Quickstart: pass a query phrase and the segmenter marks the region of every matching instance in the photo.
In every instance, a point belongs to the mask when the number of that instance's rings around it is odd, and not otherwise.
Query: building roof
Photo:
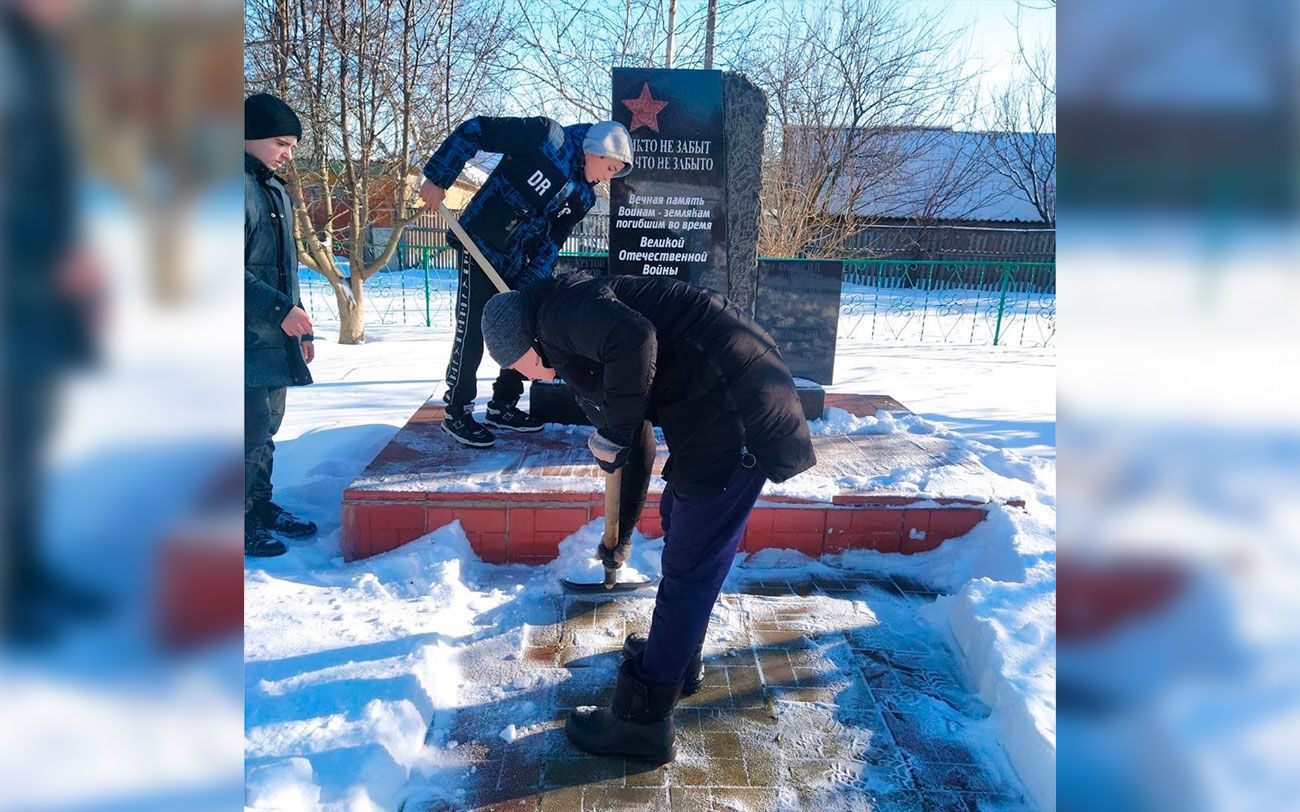
[[[1006,177],[990,169],[988,147],[997,139],[1049,139],[1049,152],[1054,154],[1056,134],[997,133],[931,128],[877,128],[827,136],[824,131],[808,130],[790,133],[786,144],[816,154],[820,152],[837,161],[840,150],[850,143],[857,158],[849,163],[844,178],[830,186],[829,207],[833,213],[884,219],[922,219],[956,221],[1042,222],[1038,211]]]

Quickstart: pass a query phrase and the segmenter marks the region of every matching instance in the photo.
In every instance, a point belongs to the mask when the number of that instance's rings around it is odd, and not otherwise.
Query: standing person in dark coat
[[[427,162],[420,194],[428,209],[435,212],[466,163],[479,151],[502,153],[501,160],[461,215],[461,225],[512,290],[521,290],[550,275],[561,246],[595,202],[594,184],[630,173],[633,160],[631,136],[623,125],[612,121],[563,127],[549,118],[474,117],[457,127]],[[479,319],[485,302],[497,291],[453,233],[448,232],[449,243],[456,248],[459,271],[455,336],[446,374],[446,418],[440,428],[458,442],[470,447],[491,447],[496,438],[473,418],[477,371],[484,351]],[[521,432],[541,431],[543,424],[516,407],[523,390],[523,377],[504,368],[495,382],[484,422],[491,427]]]
[[[300,120],[287,104],[272,95],[259,92],[245,100],[245,553],[263,557],[283,554],[287,548],[273,533],[295,538],[309,537],[316,532],[316,524],[293,515],[272,501],[273,439],[284,417],[286,387],[312,383],[307,366],[315,356],[311,321],[301,304],[297,279],[298,259],[292,207],[284,180],[274,172],[290,160],[302,134]]]
[[[563,376],[596,429],[588,444],[600,467],[608,473],[623,468],[619,544],[614,552],[596,551],[607,564],[619,567],[627,557],[629,540],[646,495],[656,445],[649,416],[657,417],[670,453],[662,475],[667,483],[659,508],[665,535],[661,580],[648,639],[629,636],[610,708],[574,711],[565,729],[572,742],[589,752],[662,763],[675,757],[672,711],[681,692],[692,692],[700,686],[702,645],[711,611],[741,540],[746,522],[766,480],[781,482],[815,465],[810,433],[789,371],[769,334],[716,291],[674,280],[626,276],[596,279],[576,274],[542,282],[525,292],[500,294],[488,301],[483,314],[484,340],[495,361],[535,380]]]

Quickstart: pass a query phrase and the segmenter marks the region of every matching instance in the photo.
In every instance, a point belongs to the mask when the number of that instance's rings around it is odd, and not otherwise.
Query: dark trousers
[[[471,410],[477,393],[477,371],[484,353],[481,320],[483,309],[488,299],[498,291],[466,251],[457,251],[459,274],[455,335],[446,374],[447,391],[443,397],[449,413]],[[493,401],[502,406],[515,405],[522,394],[524,377],[520,373],[503,368],[493,385]]]
[[[766,480],[757,466],[746,468],[738,465],[724,490],[715,496],[688,500],[675,493],[671,485],[666,486],[659,507],[665,535],[665,543],[662,560],[662,579],[658,590],[646,649],[632,665],[635,675],[644,681],[667,684],[682,681],[689,661],[704,638],[711,612],[737,551],[748,519]]]
[[[9,378],[2,384],[6,407],[0,419],[3,424],[3,470],[8,474],[0,491],[0,514],[3,518],[4,538],[0,539],[0,600],[18,602],[39,588],[46,567],[42,547],[43,536],[39,514],[46,474],[43,463],[45,446],[54,423],[53,416],[56,408],[58,380],[52,376]],[[11,606],[0,606],[0,622],[6,622]]]
[[[285,413],[286,387],[265,388],[245,388],[245,515],[260,509],[271,502],[274,443],[273,438],[280,428]]]

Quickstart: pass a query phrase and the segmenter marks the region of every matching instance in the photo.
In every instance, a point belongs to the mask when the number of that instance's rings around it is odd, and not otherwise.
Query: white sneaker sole
[[[489,417],[485,417],[482,421],[484,425],[499,429],[513,431],[523,433],[532,433],[544,430],[544,425],[531,428],[527,428],[517,427],[494,421]]]
[[[440,429],[458,443],[469,447],[484,448],[493,446],[495,442],[495,438],[486,442],[476,442],[462,438],[454,433],[444,423],[440,425]]]

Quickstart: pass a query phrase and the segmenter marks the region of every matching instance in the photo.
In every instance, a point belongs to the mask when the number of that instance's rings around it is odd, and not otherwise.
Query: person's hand
[[[314,340],[304,340],[301,344],[303,357],[306,364],[311,364],[315,358]]]
[[[444,200],[447,190],[434,184],[426,178],[423,182],[419,190],[419,195],[423,202],[426,210],[433,211],[437,211],[440,205]]]
[[[281,323],[281,327],[286,334],[292,337],[297,337],[310,334],[313,328],[310,318],[306,312],[299,306],[293,306]]]
[[[588,444],[589,448],[601,469],[607,473],[614,473],[627,463],[629,452],[628,447],[621,446],[605,438],[600,432],[596,431],[590,436]]]
[[[610,569],[620,568],[629,557],[631,549],[631,543],[630,539],[621,539],[613,550],[607,549],[602,542],[598,543],[595,557],[601,560],[603,566]]]

